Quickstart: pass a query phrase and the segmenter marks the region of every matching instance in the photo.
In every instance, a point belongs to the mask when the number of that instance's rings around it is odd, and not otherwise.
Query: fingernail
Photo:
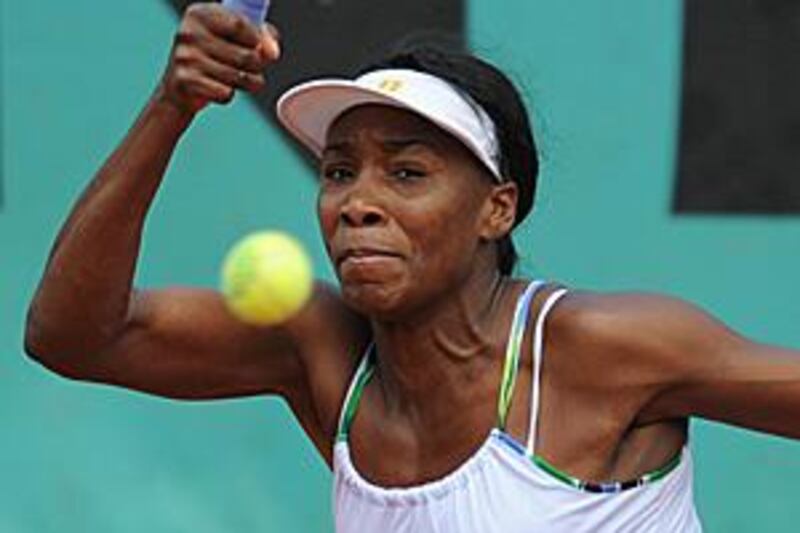
[[[280,57],[281,52],[281,48],[277,40],[270,37],[265,37],[262,42],[260,47],[267,59],[276,60]]]

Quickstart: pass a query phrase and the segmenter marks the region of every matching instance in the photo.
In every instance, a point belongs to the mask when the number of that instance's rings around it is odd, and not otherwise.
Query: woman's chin
[[[357,284],[343,283],[341,288],[343,301],[350,307],[361,314],[374,318],[394,318],[401,314],[405,298],[403,296],[404,291],[400,290],[397,286],[391,287],[385,284],[371,283],[361,283]]]

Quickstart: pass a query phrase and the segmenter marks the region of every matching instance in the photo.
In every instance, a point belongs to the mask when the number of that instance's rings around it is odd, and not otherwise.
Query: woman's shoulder
[[[340,408],[356,368],[371,341],[372,335],[368,320],[351,309],[343,301],[337,288],[325,281],[317,281],[311,301],[306,306],[286,327],[294,341],[304,368],[307,383],[302,397],[289,401],[308,432],[310,426],[317,426],[318,434],[311,436],[324,456],[329,460],[330,441],[335,433]]]
[[[368,319],[347,306],[341,297],[336,287],[324,281],[318,281],[315,285],[313,297],[304,310],[287,327],[294,340],[307,371],[312,379],[318,376],[326,380],[337,382],[337,388],[346,387],[350,377],[372,339],[371,327]]]
[[[563,347],[576,357],[585,358],[593,364],[619,363],[629,365],[661,366],[668,363],[667,358],[683,357],[689,354],[680,350],[680,346],[688,340],[702,333],[714,319],[697,307],[685,300],[664,294],[639,291],[604,292],[579,289],[570,289],[553,309],[547,320],[548,334],[555,344]]]
[[[592,335],[625,337],[638,332],[640,328],[649,329],[653,328],[666,329],[679,326],[684,322],[691,321],[704,314],[699,308],[684,300],[669,295],[652,292],[636,291],[626,291],[604,292],[566,287],[567,292],[553,311],[552,322],[567,331]],[[551,292],[559,289],[557,285]]]

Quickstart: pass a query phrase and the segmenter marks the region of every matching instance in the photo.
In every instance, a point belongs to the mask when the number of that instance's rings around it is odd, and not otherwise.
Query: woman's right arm
[[[126,137],[98,172],[79,199],[57,237],[38,288],[29,308],[25,339],[26,352],[50,369],[72,378],[111,383],[170,397],[202,398],[285,391],[301,374],[289,333],[283,328],[252,328],[230,318],[217,292],[197,289],[172,289],[161,291],[137,291],[132,286],[145,218],[175,147],[195,115],[210,102],[228,103],[237,89],[256,91],[264,85],[262,70],[279,56],[276,38],[215,4],[198,4],[189,8],[181,23],[163,79]]]

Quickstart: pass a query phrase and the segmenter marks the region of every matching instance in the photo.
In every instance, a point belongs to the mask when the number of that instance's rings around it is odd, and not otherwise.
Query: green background
[[[5,199],[0,222],[0,533],[307,531],[330,531],[330,475],[281,402],[268,399],[188,404],[63,380],[26,359],[21,350],[25,309],[52,240],[72,201],[136,116],[164,66],[176,21],[166,2],[135,0],[108,2],[76,0],[69,2],[2,2],[2,104]],[[557,278],[571,285],[599,289],[640,289],[669,292],[698,303],[750,337],[800,347],[796,274],[800,269],[800,218],[674,216],[670,211],[679,98],[682,17],[681,2],[660,0],[471,0],[468,32],[476,50],[503,66],[521,84],[532,106],[545,162],[536,211],[517,236],[525,274]],[[181,144],[149,221],[138,280],[142,285],[216,284],[217,268],[226,248],[241,234],[260,227],[281,227],[299,235],[310,246],[320,275],[330,277],[313,218],[314,182],[303,165],[244,97],[228,107],[208,111]],[[697,500],[709,532],[796,531],[800,446],[789,441],[704,423],[694,423],[692,437],[697,466]]]

